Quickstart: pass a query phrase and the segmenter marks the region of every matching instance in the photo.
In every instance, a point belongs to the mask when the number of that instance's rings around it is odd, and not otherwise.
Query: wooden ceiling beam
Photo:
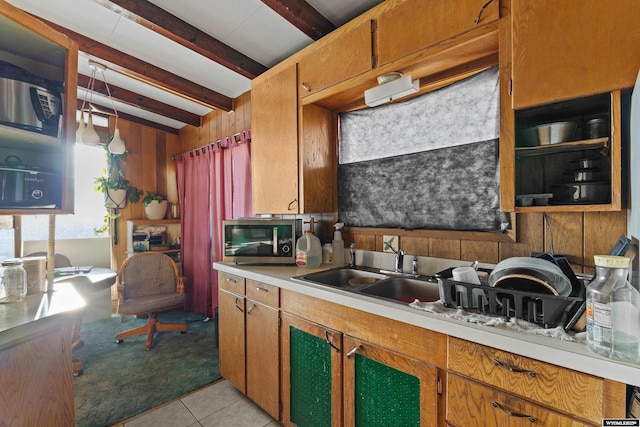
[[[232,110],[232,99],[219,93],[190,81],[137,58],[117,50],[49,21],[44,20],[45,23],[78,43],[79,50],[97,58],[100,58],[115,65],[116,71],[188,98],[207,106],[227,111]]]
[[[179,130],[172,127],[161,124],[132,115],[126,113],[118,112],[119,119],[123,119],[128,121],[159,130],[174,134],[179,135]],[[101,105],[93,105],[96,110],[93,114],[99,115],[108,118],[115,115],[115,111],[111,108],[105,107]],[[77,109],[79,110],[82,108],[83,100],[79,99],[77,101]],[[87,105],[85,104],[84,108],[87,109]]]
[[[189,49],[214,61],[225,67],[250,79],[254,78],[269,69],[261,64],[209,35],[152,3],[146,0],[92,0],[95,2],[117,13],[121,16],[147,28]]]
[[[335,25],[326,18],[304,0],[260,0],[266,5],[308,36],[315,41],[321,38],[336,29]]]
[[[156,114],[198,127],[200,126],[201,120],[200,116],[196,114],[175,107],[144,96],[113,85],[109,83],[109,90],[113,99],[123,103],[131,105]],[[106,86],[104,82],[96,79],[94,85],[94,91],[107,96],[109,95]],[[80,74],[78,76],[78,83],[79,87],[88,88],[90,77]]]

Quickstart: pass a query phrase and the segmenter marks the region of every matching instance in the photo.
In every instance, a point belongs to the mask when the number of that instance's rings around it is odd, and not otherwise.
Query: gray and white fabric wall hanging
[[[508,216],[499,211],[499,85],[497,66],[439,90],[399,103],[341,114],[338,180],[338,212],[340,220],[349,226],[488,231],[504,231],[508,226]]]

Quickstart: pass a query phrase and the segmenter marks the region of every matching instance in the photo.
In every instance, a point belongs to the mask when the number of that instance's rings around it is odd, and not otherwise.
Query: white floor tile
[[[245,396],[236,389],[226,380],[222,380],[194,392],[178,400],[152,410],[112,427],[221,427],[281,427],[281,425]]]
[[[264,427],[273,419],[256,405],[248,399],[242,399],[199,421],[203,427]]]
[[[124,427],[188,427],[193,425],[198,421],[191,412],[190,412],[181,401],[176,401],[169,404],[147,412],[124,423]]]
[[[247,398],[238,391],[227,381],[223,380],[206,387],[183,398],[181,400],[190,412],[194,415],[198,421],[238,401]]]

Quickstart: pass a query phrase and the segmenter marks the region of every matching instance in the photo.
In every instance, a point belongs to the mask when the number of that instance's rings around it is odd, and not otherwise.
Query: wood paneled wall
[[[215,109],[210,113],[202,118],[200,128],[189,125],[185,126],[180,132],[180,154],[203,146],[242,131],[251,127],[251,93],[248,91],[233,100],[233,110],[229,112]]]
[[[141,189],[163,195],[171,202],[177,202],[176,166],[174,161],[170,159],[179,153],[179,139],[178,135],[173,134],[119,119],[118,124],[121,136],[125,142],[129,155],[124,166],[124,177],[129,180],[130,184]],[[112,268],[117,270],[127,257],[126,248],[126,221],[130,219],[145,219],[144,208],[141,202],[133,204],[127,201],[126,207],[117,211],[120,215],[117,221],[117,228],[111,227],[112,247],[112,255],[111,264]],[[117,237],[117,241],[113,237]]]
[[[516,214],[516,242],[509,242],[485,240],[467,240],[463,238],[449,238],[416,236],[417,232],[399,230],[395,232],[385,228],[384,235],[399,235],[400,248],[406,250],[408,254],[413,255],[494,263],[509,257],[520,256],[529,256],[532,251],[549,251],[567,256],[575,271],[593,273],[593,256],[597,254],[607,254],[620,236],[627,233],[627,212],[592,212],[546,213],[536,213]],[[346,229],[344,234],[345,248],[353,241],[360,250],[383,251],[383,235],[380,229],[371,229],[371,233],[362,232],[359,228],[357,233],[351,233]]]

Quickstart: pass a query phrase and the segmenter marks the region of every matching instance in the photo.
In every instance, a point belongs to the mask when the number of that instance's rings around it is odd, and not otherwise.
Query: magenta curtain
[[[211,289],[211,245],[209,207],[209,196],[211,192],[209,176],[213,153],[205,147],[194,152],[177,156],[177,177],[181,216],[181,241],[183,273],[187,278],[185,286],[185,310],[211,315],[208,305]]]
[[[213,308],[218,307],[218,282],[216,272],[212,270],[212,262],[223,260],[222,220],[252,215],[251,193],[250,146],[250,131],[245,131],[240,134],[240,140],[230,137],[221,141],[177,157],[177,178],[182,220],[183,273],[188,277],[187,287],[187,309],[212,316]]]

